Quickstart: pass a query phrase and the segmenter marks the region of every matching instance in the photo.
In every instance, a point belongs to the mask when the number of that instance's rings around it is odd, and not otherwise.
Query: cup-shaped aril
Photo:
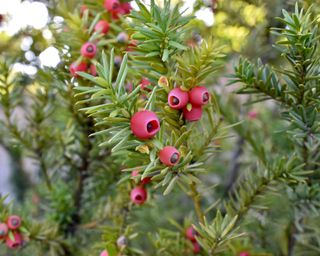
[[[132,190],[130,194],[131,201],[135,204],[139,204],[139,205],[143,204],[146,201],[147,197],[147,192],[144,188],[139,186],[140,187],[136,187],[133,189]]]
[[[154,112],[146,110],[136,112],[131,119],[131,128],[132,132],[137,138],[142,139],[147,139],[151,138],[156,135],[156,134],[160,129],[160,124],[159,120],[157,116]]]
[[[192,105],[201,106],[206,104],[209,102],[210,96],[209,92],[205,86],[195,86],[189,93],[189,101]]]
[[[20,233],[13,233],[13,238],[15,239],[11,239],[10,236],[7,236],[6,240],[6,244],[8,248],[13,249],[15,249],[21,246],[23,242],[23,241],[22,237]]]
[[[112,11],[110,12],[117,10],[119,8],[120,4],[119,0],[105,0],[104,3],[104,8],[108,11]]]
[[[176,109],[181,109],[186,106],[189,100],[189,98],[188,93],[184,91],[179,88],[174,88],[176,89],[171,90],[168,95],[168,103],[171,108]]]
[[[8,217],[7,221],[7,225],[10,230],[14,230],[18,229],[21,225],[21,219],[20,217],[15,215],[12,215]]]
[[[159,158],[162,163],[167,166],[173,166],[177,164],[179,162],[180,158],[180,154],[178,150],[175,147],[171,146],[165,146],[164,148],[160,150],[159,154]]]
[[[96,53],[97,53],[97,49],[96,45],[90,42],[86,42],[86,43],[82,45],[81,50],[81,54],[83,57],[90,58],[90,59],[95,57]]]

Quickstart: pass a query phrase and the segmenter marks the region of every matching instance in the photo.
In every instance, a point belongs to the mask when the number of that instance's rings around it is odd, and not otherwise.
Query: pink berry
[[[104,3],[104,8],[108,11],[113,11],[118,9],[120,5],[120,4],[119,0],[105,0]]]
[[[200,253],[201,248],[198,242],[193,242],[193,250],[194,254],[196,254]]]
[[[252,120],[257,118],[258,114],[256,111],[252,110],[253,111],[249,111],[247,114],[247,117]]]
[[[181,109],[186,106],[189,100],[189,98],[188,93],[184,91],[179,88],[174,88],[176,89],[171,90],[168,95],[168,103],[171,108],[176,109]]]
[[[241,252],[240,252],[239,256],[250,256],[250,253],[245,251]]]
[[[144,185],[150,183],[151,179],[151,177],[147,177],[141,180],[141,185]],[[134,170],[133,172],[132,170],[131,176],[134,177],[138,176],[139,174],[139,170]]]
[[[159,120],[157,116],[154,112],[146,110],[142,111],[140,111],[135,113],[131,119],[131,128],[132,132],[137,138],[142,139],[148,139],[154,136],[160,129],[160,124]]]
[[[125,2],[120,4],[120,9],[121,9],[123,14],[129,14],[131,12],[132,8],[132,7],[129,2]]]
[[[197,121],[201,119],[202,115],[202,110],[201,106],[195,106],[193,105],[191,110],[190,111],[186,108],[188,107],[183,108],[183,112],[184,118],[188,121]]]
[[[11,230],[15,230],[19,228],[21,225],[21,219],[20,217],[15,215],[11,215],[7,220],[7,224],[9,229]]]
[[[100,256],[109,256],[108,252],[106,251],[108,250],[103,250],[100,254]]]
[[[89,68],[89,71],[92,76],[97,76],[97,72],[96,67],[94,64],[91,64]]]
[[[3,223],[0,223],[0,240],[4,238],[8,233],[8,228],[7,224]]]
[[[131,200],[134,204],[139,204],[139,205],[143,204],[146,200],[147,198],[147,194],[146,190],[142,187],[134,187],[136,188],[132,189],[130,196]]]
[[[160,160],[164,165],[169,166],[173,166],[177,164],[179,162],[180,158],[180,154],[178,150],[174,147],[170,146],[165,146],[161,151],[160,149],[159,156]]]
[[[186,238],[191,241],[194,242],[196,242],[196,238],[195,238],[197,234],[197,233],[191,225],[190,227],[186,229],[185,234]]]
[[[95,57],[97,50],[97,48],[95,44],[88,42],[84,44],[83,44],[81,48],[81,54],[82,56],[87,58],[91,58]]]
[[[86,72],[87,70],[87,64],[83,62],[82,62],[78,64],[75,62],[71,64],[69,68],[70,72],[74,77],[78,77],[77,71],[78,72]]]
[[[22,237],[20,233],[13,233],[14,240],[11,240],[11,239],[8,235],[6,239],[6,244],[8,248],[13,249],[15,249],[21,246],[23,242],[23,241]]]
[[[204,105],[208,103],[210,98],[210,95],[206,87],[202,86],[195,86],[189,93],[189,100],[192,105],[194,105],[199,106]]]
[[[108,22],[104,20],[101,20],[97,22],[94,28],[95,32],[101,33],[103,34],[107,34],[109,30],[110,26]]]

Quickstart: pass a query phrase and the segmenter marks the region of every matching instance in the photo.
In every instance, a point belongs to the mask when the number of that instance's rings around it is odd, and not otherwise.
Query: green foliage
[[[192,17],[182,15],[179,10],[179,4],[176,5],[171,9],[170,1],[164,1],[164,7],[161,8],[155,4],[154,0],[152,0],[149,11],[146,6],[139,1],[136,1],[139,7],[139,11],[133,11],[130,16],[134,21],[132,25],[134,33],[133,33],[132,37],[140,42],[133,54],[138,55],[133,57],[135,66],[139,69],[146,69],[155,72],[155,76],[165,74],[169,71],[167,65],[170,61],[171,58],[179,52],[187,49],[187,47],[183,45],[184,36],[186,32],[186,28],[185,25],[189,22]],[[149,67],[145,64],[149,62],[153,62]],[[149,76],[153,75],[152,72]]]

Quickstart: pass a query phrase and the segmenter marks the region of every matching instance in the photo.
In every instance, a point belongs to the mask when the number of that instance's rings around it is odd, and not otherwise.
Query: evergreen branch
[[[227,242],[240,236],[235,233],[240,223],[244,218],[249,209],[256,208],[260,209],[265,206],[260,205],[257,201],[258,198],[265,196],[267,191],[274,191],[274,186],[279,183],[292,184],[300,183],[305,181],[305,176],[310,172],[302,171],[301,169],[301,165],[296,166],[297,160],[296,156],[289,159],[280,159],[272,166],[268,166],[268,169],[260,170],[257,175],[247,175],[245,180],[240,183],[228,202],[224,205],[227,213],[223,218],[220,212],[217,212],[216,217],[212,220],[211,224],[207,223],[196,228],[200,235],[198,239],[201,244],[208,251],[211,256],[218,252],[225,250]],[[227,222],[230,225],[226,225]]]

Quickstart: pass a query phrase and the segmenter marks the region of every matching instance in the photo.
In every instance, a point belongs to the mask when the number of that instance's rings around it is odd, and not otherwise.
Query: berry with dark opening
[[[140,205],[144,203],[146,201],[147,197],[147,191],[142,187],[134,187],[136,188],[132,189],[130,196],[131,200],[134,204],[138,204]]]
[[[119,0],[105,0],[104,3],[104,7],[106,10],[111,12],[117,10],[119,8],[120,4]]]
[[[90,59],[95,57],[96,53],[97,53],[97,49],[96,45],[90,42],[86,42],[86,43],[82,45],[81,50],[81,54],[83,57],[90,58]]]
[[[23,242],[23,241],[22,237],[20,233],[13,233],[13,238],[15,239],[11,240],[11,239],[8,235],[6,239],[6,244],[8,248],[13,249],[15,249],[21,246]]]
[[[10,230],[14,230],[18,229],[21,225],[21,219],[20,217],[15,215],[11,215],[7,220],[7,225]]]
[[[173,166],[177,164],[179,162],[180,158],[180,154],[178,150],[175,147],[171,146],[165,146],[161,151],[160,149],[159,156],[160,160],[164,165],[169,166]]]
[[[189,102],[193,105],[200,106],[204,105],[208,103],[210,98],[210,95],[206,87],[204,86],[195,86],[189,93]]]
[[[131,119],[131,128],[132,132],[137,138],[142,139],[147,139],[151,138],[156,135],[160,129],[160,124],[159,120],[157,116],[154,112],[146,110],[136,112]]]
[[[186,106],[189,100],[189,98],[188,93],[184,91],[179,88],[174,88],[176,89],[171,90],[168,95],[168,103],[171,108],[176,109],[181,109]]]

